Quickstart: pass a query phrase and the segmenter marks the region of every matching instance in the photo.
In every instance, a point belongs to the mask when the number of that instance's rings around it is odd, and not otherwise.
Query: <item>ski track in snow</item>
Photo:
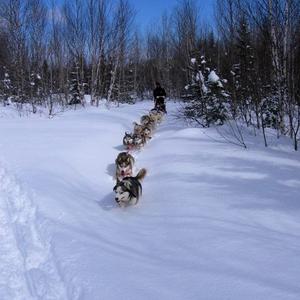
[[[14,178],[4,169],[2,164],[0,164],[0,238],[1,242],[0,255],[0,300],[15,300],[41,299],[45,300],[56,299],[68,299],[65,287],[58,273],[55,262],[52,256],[50,243],[44,241],[39,233],[36,208],[31,199]]]

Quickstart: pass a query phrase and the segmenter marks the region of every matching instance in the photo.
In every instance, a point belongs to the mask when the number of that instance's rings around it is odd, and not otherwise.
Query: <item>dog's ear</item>
[[[128,161],[128,162],[131,166],[132,168],[134,164],[134,159],[133,158],[129,158]]]
[[[116,184],[113,189],[114,193],[115,192],[118,186],[117,184]]]
[[[131,196],[135,197],[137,200],[139,197],[139,188],[135,185],[134,184],[130,190]]]
[[[129,153],[128,154],[127,161],[132,164],[134,164],[135,161],[133,156]]]
[[[126,189],[130,190],[131,188],[131,182],[127,180],[125,180],[123,181],[123,185],[124,185]]]

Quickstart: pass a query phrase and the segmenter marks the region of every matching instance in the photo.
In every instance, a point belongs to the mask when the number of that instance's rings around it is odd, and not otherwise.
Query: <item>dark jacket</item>
[[[166,94],[165,89],[160,86],[159,86],[155,88],[153,92],[154,99],[158,98],[156,97],[160,97],[162,96],[166,97]]]

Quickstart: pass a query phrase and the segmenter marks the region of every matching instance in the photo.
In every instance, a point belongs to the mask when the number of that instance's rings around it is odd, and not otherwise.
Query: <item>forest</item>
[[[175,6],[162,13],[145,32],[141,32],[135,18],[135,9],[128,0],[78,0],[61,2],[53,0],[0,0],[0,100],[3,105],[14,104],[21,110],[24,105],[30,106],[33,114],[39,105],[47,107],[51,116],[54,106],[84,105],[84,95],[90,95],[92,105],[98,106],[104,98],[107,103],[134,102],[138,99],[149,99],[156,81],[162,82],[170,99],[179,99],[185,102],[184,117],[195,121],[202,126],[221,125],[230,120],[262,131],[267,145],[266,128],[274,128],[279,136],[285,135],[292,138],[294,149],[298,149],[300,122],[300,2],[296,0],[216,0],[214,11],[214,24],[207,24],[201,14],[201,5],[195,0],[177,1]]]

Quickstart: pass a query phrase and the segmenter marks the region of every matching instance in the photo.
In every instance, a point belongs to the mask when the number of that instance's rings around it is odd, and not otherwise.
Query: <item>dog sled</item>
[[[165,96],[157,96],[155,100],[155,104],[154,109],[158,111],[162,112],[166,114],[167,113],[166,108],[165,100]]]

